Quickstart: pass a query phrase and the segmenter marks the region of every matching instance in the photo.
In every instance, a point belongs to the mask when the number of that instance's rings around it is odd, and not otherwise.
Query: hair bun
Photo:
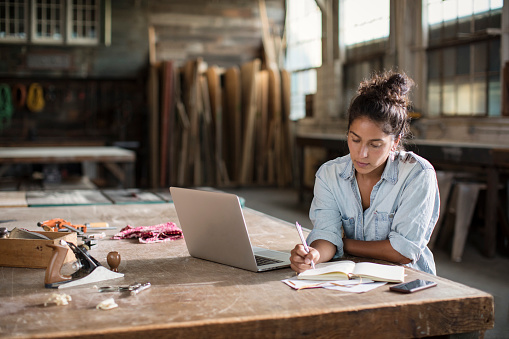
[[[358,92],[359,95],[367,95],[376,98],[380,100],[387,101],[392,104],[402,106],[409,106],[409,100],[408,96],[411,89],[414,84],[412,79],[410,79],[405,73],[397,73],[392,71],[388,71],[381,74],[378,74],[369,80],[362,82],[359,87]]]
[[[396,95],[402,99],[408,100],[407,98],[411,88],[413,85],[413,81],[403,74],[399,73],[394,73],[388,77],[386,82],[388,93],[392,92],[395,96]]]

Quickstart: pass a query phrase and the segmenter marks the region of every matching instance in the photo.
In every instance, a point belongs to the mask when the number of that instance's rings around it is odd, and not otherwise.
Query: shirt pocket
[[[352,216],[352,218],[347,218],[349,217],[342,216],[342,223],[344,232],[344,236],[349,239],[355,239],[355,220]]]
[[[392,223],[394,218],[394,213],[381,212],[377,211],[375,213],[375,240],[384,240],[388,239],[389,234],[391,230]]]

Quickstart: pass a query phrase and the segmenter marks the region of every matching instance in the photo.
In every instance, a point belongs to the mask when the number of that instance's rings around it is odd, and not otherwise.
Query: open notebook
[[[271,250],[252,246],[248,233],[239,199],[236,195],[227,193],[197,190],[174,187],[170,187],[170,191],[188,250],[191,256],[256,272],[271,270],[290,266],[289,253]]]
[[[311,269],[303,272],[298,275],[298,279],[311,280],[321,280],[325,281],[330,280],[346,280],[356,278],[367,278],[376,281],[381,281],[399,283],[404,281],[404,266],[388,265],[366,262],[362,262],[356,263],[349,260],[342,260],[340,261],[330,262],[317,264],[315,269]]]

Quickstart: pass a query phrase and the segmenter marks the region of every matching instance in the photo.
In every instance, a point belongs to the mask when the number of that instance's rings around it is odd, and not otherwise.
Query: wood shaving
[[[118,304],[116,304],[113,298],[109,298],[99,303],[96,307],[96,309],[107,310],[112,309],[118,307]]]
[[[45,308],[46,307],[51,304],[55,304],[58,306],[68,305],[69,303],[72,299],[70,295],[65,294],[53,293],[44,304]]]

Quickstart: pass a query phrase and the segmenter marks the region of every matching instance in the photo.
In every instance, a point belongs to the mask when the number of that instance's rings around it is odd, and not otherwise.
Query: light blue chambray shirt
[[[335,245],[337,249],[335,259],[344,255],[341,233],[341,225],[347,238],[368,241],[389,240],[393,248],[404,256],[412,260],[407,266],[436,275],[436,270],[433,255],[427,245],[439,215],[440,202],[436,174],[433,167],[428,161],[412,152],[400,152],[391,152],[380,181],[373,188],[370,198],[370,207],[364,211],[362,205],[354,168],[350,155],[343,156],[327,162],[320,167],[316,174],[313,199],[309,214],[314,227],[307,239],[308,245],[318,239],[324,239]]]

